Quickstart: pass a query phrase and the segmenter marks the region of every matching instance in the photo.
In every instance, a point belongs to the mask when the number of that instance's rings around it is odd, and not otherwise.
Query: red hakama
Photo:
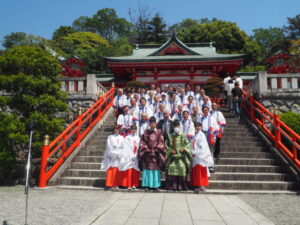
[[[108,187],[115,187],[120,185],[121,181],[120,171],[119,171],[117,167],[110,167],[106,172],[106,179],[105,186]]]
[[[208,186],[208,179],[207,168],[202,166],[198,164],[197,165],[193,167],[190,176],[190,181],[192,186],[197,187],[204,186]]]
[[[132,168],[125,171],[119,171],[118,186],[129,187],[129,188],[134,186],[137,187],[139,186],[139,178],[140,172]]]

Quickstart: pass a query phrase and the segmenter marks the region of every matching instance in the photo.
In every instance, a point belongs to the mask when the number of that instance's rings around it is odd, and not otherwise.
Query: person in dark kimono
[[[181,133],[180,123],[177,119],[173,123],[174,129],[174,133],[170,134],[167,139],[165,143],[166,147],[166,157],[167,155],[166,168],[167,177],[166,182],[166,188],[173,191],[180,190],[187,190],[187,181],[186,179],[190,169],[191,168],[192,154],[190,150],[190,145],[189,141],[184,134]]]
[[[138,153],[140,170],[143,171],[142,181],[142,185],[146,191],[150,188],[155,189],[153,190],[158,191],[158,189],[161,185],[161,171],[163,168],[165,161],[165,153],[164,140],[163,135],[161,130],[156,129],[156,122],[155,117],[151,117],[149,123],[149,128],[144,133],[141,138],[139,151]]]

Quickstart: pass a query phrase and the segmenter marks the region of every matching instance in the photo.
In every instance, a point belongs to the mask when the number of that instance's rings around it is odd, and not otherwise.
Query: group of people
[[[156,190],[161,186],[161,180],[162,172],[165,171],[165,186],[167,190],[185,190],[189,188],[194,188],[196,192],[203,191],[208,184],[208,178],[214,171],[214,165],[219,159],[221,140],[226,121],[217,104],[211,101],[200,86],[196,86],[193,92],[191,85],[173,87],[169,85],[165,91],[152,85],[148,90],[143,88],[124,90],[119,88],[113,103],[117,120],[113,134],[108,137],[101,169],[106,171],[106,187],[111,188],[123,187],[133,189],[139,186]],[[142,170],[142,181],[140,185],[140,174]]]

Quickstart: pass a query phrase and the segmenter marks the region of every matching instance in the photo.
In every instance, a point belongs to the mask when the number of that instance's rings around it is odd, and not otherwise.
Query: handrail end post
[[[42,149],[41,164],[40,168],[39,185],[37,185],[41,188],[42,188],[46,187],[47,183],[47,177],[46,173],[47,165],[47,160],[49,152],[49,137],[50,136],[46,135],[44,137],[44,143]]]

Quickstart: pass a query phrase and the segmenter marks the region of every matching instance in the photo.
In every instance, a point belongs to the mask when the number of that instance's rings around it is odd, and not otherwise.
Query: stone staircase
[[[211,174],[210,181],[209,190],[228,190],[259,191],[263,190],[270,191],[281,191],[296,190],[297,186],[293,178],[284,167],[279,160],[276,159],[273,153],[269,152],[267,148],[246,124],[240,124],[233,114],[228,112],[223,112],[227,121],[227,125],[221,143],[221,149],[220,160],[215,166],[215,173]],[[112,127],[116,123],[112,113],[95,133],[87,143],[85,147],[81,149],[68,168],[64,172],[57,182],[58,185],[68,186],[87,187],[103,187],[105,182],[105,172],[100,171],[100,167],[107,138],[112,132]]]

